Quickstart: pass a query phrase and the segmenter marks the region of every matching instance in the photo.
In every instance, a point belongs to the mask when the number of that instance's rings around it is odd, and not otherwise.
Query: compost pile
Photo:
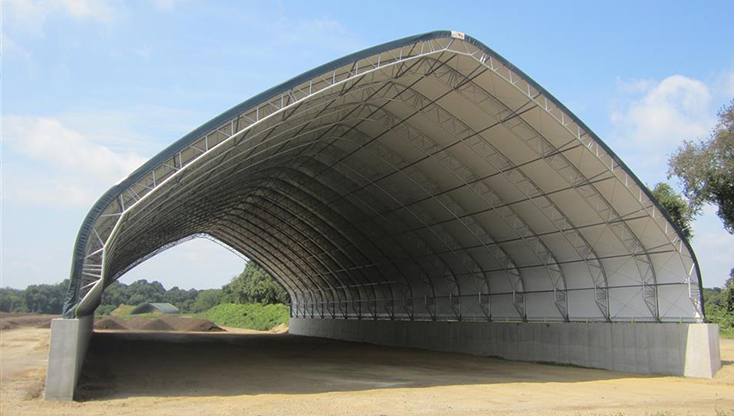
[[[0,330],[8,330],[18,328],[27,327],[50,328],[50,323],[52,319],[60,317],[57,315],[47,315],[27,313],[16,313],[0,312]]]
[[[124,330],[147,331],[189,332],[214,332],[225,331],[223,329],[212,322],[207,320],[184,316],[163,316],[155,318],[147,318],[137,316],[127,320],[116,316],[111,316],[105,318],[96,320],[94,328],[100,330]]]

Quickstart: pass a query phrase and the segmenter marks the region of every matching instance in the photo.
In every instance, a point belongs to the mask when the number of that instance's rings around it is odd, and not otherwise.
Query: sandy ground
[[[722,355],[725,365],[713,380],[670,377],[647,377],[609,371],[515,362],[462,355],[383,347],[252,331],[235,331],[231,333],[161,333],[103,332],[95,334],[80,385],[80,402],[71,403],[45,402],[41,399],[47,352],[49,329],[20,328],[0,332],[2,375],[0,393],[0,415],[241,415],[515,415],[538,414],[578,415],[648,415],[663,412],[673,415],[709,415],[721,411],[734,412],[734,340],[722,340]]]

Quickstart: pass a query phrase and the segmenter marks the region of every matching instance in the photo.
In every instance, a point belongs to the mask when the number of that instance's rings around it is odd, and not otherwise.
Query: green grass
[[[727,328],[720,328],[720,338],[730,339],[734,339],[734,327],[731,327]],[[734,412],[731,413],[734,415]]]
[[[230,304],[220,304],[204,312],[194,315],[198,318],[207,319],[218,325],[222,326],[260,330],[269,330],[278,325],[288,323],[289,317],[289,310],[287,306],[282,304],[260,305],[262,304]]]
[[[160,318],[166,316],[182,316],[182,314],[166,314],[158,312],[159,313],[152,313],[134,314],[136,315],[128,314],[120,314],[112,315],[118,318],[125,320],[131,319],[135,317],[139,317],[147,319],[155,319]]]
[[[122,304],[115,309],[109,314],[112,316],[121,316],[121,317],[126,315],[129,316],[136,306],[132,305],[130,305]]]
[[[117,307],[110,305],[103,305],[99,306],[95,312],[95,316],[99,317],[116,316],[124,317],[125,316],[129,316],[131,311],[136,307],[132,305],[121,304]]]
[[[182,314],[163,314],[159,312],[139,314],[132,315],[131,313],[135,308],[136,306],[122,304],[115,309],[110,311],[108,305],[104,305],[98,308],[94,315],[100,318],[109,316],[113,316],[124,320],[128,320],[134,317],[140,317],[148,319],[152,319],[159,318],[163,316],[179,316]]]

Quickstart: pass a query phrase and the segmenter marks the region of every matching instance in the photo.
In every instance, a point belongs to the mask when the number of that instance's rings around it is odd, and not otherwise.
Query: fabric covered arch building
[[[434,32],[371,48],[319,67],[236,106],[170,146],[104,195],[94,206],[80,232],[75,250],[68,314],[91,314],[104,287],[152,254],[203,233],[224,243],[267,269],[292,295],[294,316],[367,319],[504,320],[701,321],[700,272],[691,248],[640,182],[609,148],[553,97],[514,66],[476,40],[455,32]]]
[[[291,295],[292,331],[329,336],[329,330],[314,329],[313,325],[348,325],[352,322],[392,322],[391,329],[426,322],[601,322],[701,323],[704,317],[700,272],[692,248],[642,183],[616,155],[568,109],[519,69],[477,40],[459,32],[439,31],[397,40],[335,60],[270,89],[230,109],[171,145],[101,196],[83,223],[74,250],[66,318],[92,315],[106,287],[136,265],[159,252],[196,236],[211,237],[267,269]],[[346,338],[347,329],[332,336]]]

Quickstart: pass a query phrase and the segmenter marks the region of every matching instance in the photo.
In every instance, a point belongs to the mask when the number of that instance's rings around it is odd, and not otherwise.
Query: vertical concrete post
[[[76,386],[92,334],[93,319],[92,315],[73,319],[54,319],[51,323],[51,336],[49,346],[49,356],[46,379],[45,400],[68,401],[73,400]]]
[[[721,367],[720,352],[719,328],[717,324],[701,324],[697,325],[689,325],[686,339],[685,360],[684,375],[690,377],[697,377],[712,378]]]

